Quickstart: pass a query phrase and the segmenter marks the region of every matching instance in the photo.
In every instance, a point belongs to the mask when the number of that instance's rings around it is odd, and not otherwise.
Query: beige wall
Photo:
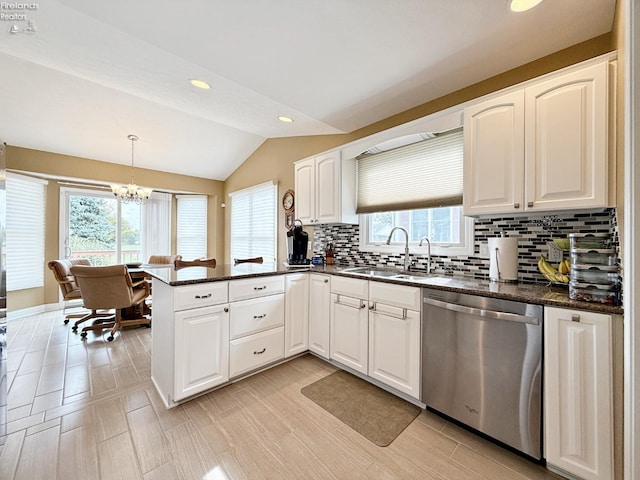
[[[243,188],[271,180],[278,182],[278,190],[280,199],[288,188],[294,188],[293,162],[340,146],[350,142],[420,118],[458,104],[579,62],[614,50],[612,34],[606,34],[566,49],[465,88],[383,120],[348,134],[340,135],[300,137],[269,139],[246,160],[225,182],[225,194]],[[278,258],[281,262],[286,259],[286,233],[282,208],[280,208],[278,224]],[[229,231],[225,237],[225,260],[230,260]],[[230,210],[225,211],[225,224],[229,224]]]
[[[37,176],[84,180],[90,182],[108,182],[121,183],[129,180],[132,167],[82,158],[16,147],[7,146],[6,162],[8,170],[27,172]],[[208,212],[208,253],[211,257],[224,258],[224,223],[219,200],[223,195],[224,182],[137,168],[134,171],[134,178],[145,178],[145,184],[161,190],[195,193],[209,195]],[[56,180],[49,180],[47,189],[45,227],[46,236],[45,251],[45,261],[60,258],[59,231],[59,208],[60,186]],[[8,311],[13,311],[39,305],[57,302],[59,296],[58,287],[51,273],[45,266],[45,287],[12,292],[8,292]],[[175,253],[175,215],[174,213],[172,244]]]

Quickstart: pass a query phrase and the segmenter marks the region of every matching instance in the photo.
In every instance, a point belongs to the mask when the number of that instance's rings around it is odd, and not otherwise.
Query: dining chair
[[[255,258],[238,259],[234,259],[234,265],[237,265],[243,263],[263,263],[263,257],[253,257]]]
[[[52,272],[61,292],[63,299],[63,316],[67,309],[73,301],[82,299],[80,290],[75,281],[73,276],[70,271],[70,268],[75,265],[80,265],[91,266],[90,261],[85,258],[73,258],[69,259],[58,259],[49,261],[47,265]],[[66,314],[64,320],[64,324],[68,324],[71,318],[80,318],[86,316],[86,312],[82,313]]]
[[[183,259],[177,259],[174,263],[174,268],[177,270],[186,267],[190,267],[194,266],[214,268],[216,267],[216,258],[199,258],[191,261],[181,260]]]
[[[86,338],[88,331],[100,331],[111,328],[107,341],[112,341],[116,333],[123,327],[139,325],[151,326],[151,319],[143,314],[142,304],[150,293],[149,283],[144,280],[133,282],[125,265],[100,266],[99,267],[83,266],[75,266],[70,268],[81,291],[85,306],[93,311],[105,309],[115,309],[113,321],[98,322],[83,328],[81,334],[81,338]]]
[[[173,264],[177,260],[181,260],[183,256],[179,255],[151,255],[148,260],[147,264]]]

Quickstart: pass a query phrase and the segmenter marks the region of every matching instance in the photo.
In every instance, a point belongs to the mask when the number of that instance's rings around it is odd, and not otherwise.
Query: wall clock
[[[288,212],[293,212],[294,208],[294,191],[290,189],[288,190],[287,190],[283,196],[282,201],[283,208]]]
[[[282,200],[282,204],[285,211],[285,227],[289,230],[293,229],[294,223],[294,202],[295,204],[294,196],[294,192],[291,188],[284,193]]]

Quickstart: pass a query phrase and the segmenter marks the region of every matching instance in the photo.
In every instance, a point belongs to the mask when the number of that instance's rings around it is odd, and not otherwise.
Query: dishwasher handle
[[[540,318],[529,316],[505,312],[501,312],[466,306],[434,299],[432,298],[424,297],[422,301],[426,304],[456,312],[492,319],[517,322],[536,325],[540,324]]]

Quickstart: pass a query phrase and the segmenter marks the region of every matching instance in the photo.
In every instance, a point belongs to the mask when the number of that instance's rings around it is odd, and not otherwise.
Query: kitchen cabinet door
[[[316,188],[315,161],[314,157],[306,160],[295,163],[294,171],[295,181],[295,218],[299,219],[305,225],[314,223],[315,217]]]
[[[316,213],[314,223],[324,224],[325,223],[340,223],[340,152],[332,152],[316,158],[316,178],[315,193]]]
[[[309,340],[309,324],[308,320],[309,304],[309,274],[304,273],[286,275],[285,282],[285,329],[284,333],[285,343],[284,349],[286,358],[298,354],[308,350]]]
[[[330,340],[330,321],[331,309],[330,276],[328,275],[310,273],[309,278],[309,350],[329,360],[330,352],[329,348]]]
[[[420,398],[420,312],[377,303],[369,312],[369,376],[374,378],[416,399]]]
[[[464,112],[464,188],[463,207],[465,215],[481,215],[495,213],[518,212],[523,211],[524,141],[524,91],[520,90],[468,107]]]
[[[609,480],[614,478],[613,452],[612,316],[603,314],[546,307],[544,324],[545,334],[544,406],[545,454],[548,465],[588,480]]]
[[[526,88],[525,93],[525,125],[526,147],[525,153],[526,177],[525,195],[528,211],[550,211],[558,209],[607,207],[608,101],[608,64],[605,62],[562,75]]]
[[[188,310],[175,313],[175,395],[173,400],[179,400],[204,391],[221,384],[229,380],[229,315],[227,305]]]
[[[330,358],[364,374],[368,374],[368,313],[366,300],[331,293],[330,354]]]

